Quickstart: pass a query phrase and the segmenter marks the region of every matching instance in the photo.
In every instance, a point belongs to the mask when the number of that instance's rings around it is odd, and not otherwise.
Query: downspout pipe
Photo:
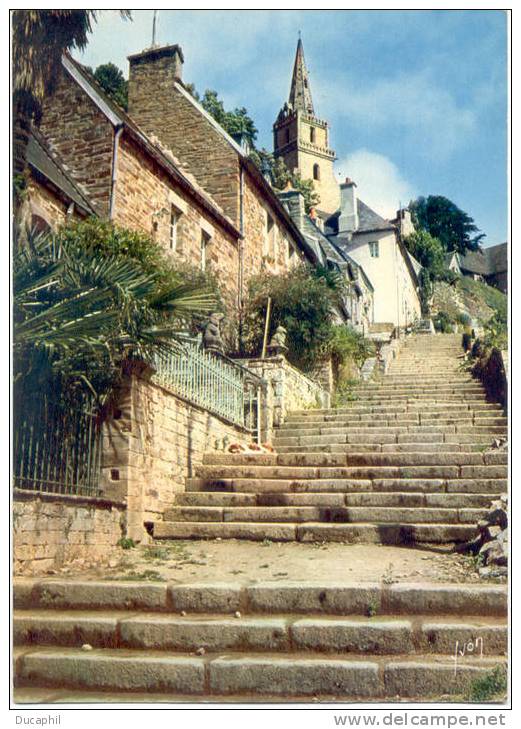
[[[238,284],[238,298],[239,320],[239,348],[242,348],[243,306],[243,289],[244,267],[244,167],[240,163],[240,169],[239,182],[240,186],[239,191],[239,228],[240,232],[239,249]]]
[[[118,163],[119,141],[124,128],[123,124],[114,127],[113,151],[112,156],[112,170],[111,185],[109,207],[109,221],[112,221],[114,217],[115,199],[116,195],[117,179]]]

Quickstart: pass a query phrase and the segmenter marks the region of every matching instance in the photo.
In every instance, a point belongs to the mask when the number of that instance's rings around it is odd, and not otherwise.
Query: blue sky
[[[415,195],[444,194],[472,216],[486,236],[485,246],[503,242],[507,236],[507,37],[506,14],[500,10],[426,11],[160,11],[158,19],[158,43],[180,43],[185,54],[184,81],[195,83],[197,90],[216,89],[227,107],[245,106],[259,129],[258,145],[272,149],[272,124],[288,93],[298,31],[301,30],[316,114],[331,123],[331,145],[339,156],[335,166],[339,179],[348,176],[356,180],[360,197],[386,216]],[[102,13],[86,52],[77,59],[93,67],[110,60],[128,74],[126,56],[151,45],[152,11],[133,11],[133,23],[123,22],[113,10]]]

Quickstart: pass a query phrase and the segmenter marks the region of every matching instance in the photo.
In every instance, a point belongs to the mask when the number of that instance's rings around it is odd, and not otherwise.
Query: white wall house
[[[403,328],[421,318],[421,307],[419,293],[419,284],[415,267],[417,263],[411,259],[402,242],[398,226],[382,218],[357,197],[356,184],[349,179],[340,185],[341,195],[341,209],[327,220],[325,229],[331,240],[361,266],[371,281],[374,291],[374,323],[391,323],[398,327]]]

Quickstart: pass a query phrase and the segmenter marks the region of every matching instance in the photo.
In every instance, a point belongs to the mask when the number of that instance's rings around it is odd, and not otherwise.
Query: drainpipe
[[[124,128],[122,124],[114,128],[115,130],[113,143],[112,166],[112,171],[111,186],[109,206],[109,220],[112,221],[114,216],[115,197],[116,193],[117,177],[118,162],[119,140]]]
[[[239,203],[240,207],[239,212],[239,227],[240,231],[239,250],[238,285],[238,297],[239,319],[239,347],[242,347],[242,328],[243,298],[244,259],[244,168],[240,163],[240,192]]]

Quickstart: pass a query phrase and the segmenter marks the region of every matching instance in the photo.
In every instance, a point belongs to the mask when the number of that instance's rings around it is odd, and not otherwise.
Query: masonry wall
[[[232,442],[248,443],[252,440],[250,432],[232,424],[200,407],[192,404],[150,380],[150,371],[129,375],[119,393],[117,419],[110,420],[107,425],[104,444],[102,488],[105,497],[126,501],[128,508],[128,535],[135,539],[144,539],[143,522],[158,520],[166,509],[172,506],[175,494],[184,491],[186,478],[192,477],[207,451],[223,450]]]
[[[111,185],[113,138],[114,134],[112,125],[83,91],[71,78],[63,68],[62,73],[54,94],[44,100],[40,131],[53,151],[58,154],[66,170],[86,195],[101,216],[108,216]]]
[[[148,159],[131,139],[123,135],[120,141],[118,160],[118,171],[114,213],[114,222],[127,227],[141,230],[154,237],[173,260],[189,263],[197,268],[201,268],[201,239],[203,229],[211,236],[206,252],[206,266],[216,277],[221,285],[226,303],[231,310],[236,310],[238,298],[239,254],[238,241],[225,231],[182,190],[174,185],[152,160]],[[177,226],[177,243],[175,252],[170,249],[170,211],[173,204],[180,214]]]
[[[27,193],[30,205],[30,214],[39,216],[48,223],[49,226],[54,229],[66,222],[67,218],[67,205],[59,197],[33,177],[30,177],[27,188]]]
[[[279,222],[274,211],[267,203],[263,203],[262,199],[253,181],[245,175],[244,188],[244,222],[243,265],[245,292],[247,292],[247,282],[253,276],[263,272],[278,274],[284,273],[299,260],[303,260],[303,254],[295,247],[285,229]],[[268,214],[273,219],[273,226],[270,232],[267,226]],[[292,249],[293,255],[289,255]]]
[[[164,58],[151,63],[132,63],[129,78],[129,114],[147,134],[157,136],[188,168],[198,181],[215,199],[235,224],[239,226],[239,166],[236,152],[223,137],[175,86],[175,80],[172,74],[172,59]]]
[[[125,532],[125,510],[124,505],[93,498],[42,493],[15,491],[13,502],[13,553],[15,574],[37,574],[56,569],[75,561],[77,565],[95,563],[99,565],[107,562],[110,558],[112,550]]]

